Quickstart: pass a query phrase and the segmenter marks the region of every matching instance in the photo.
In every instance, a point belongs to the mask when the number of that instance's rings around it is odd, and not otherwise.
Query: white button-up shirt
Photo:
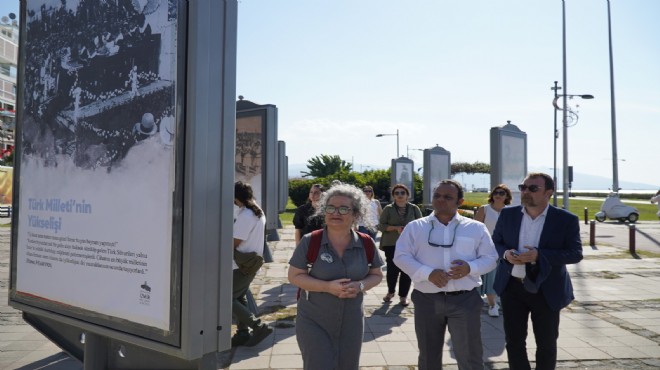
[[[484,224],[462,216],[458,214],[446,225],[439,222],[435,215],[431,215],[413,221],[406,225],[396,244],[394,261],[399,268],[409,275],[414,284],[414,288],[424,293],[436,293],[442,291],[451,291],[470,290],[481,285],[480,275],[488,273],[496,267],[497,253],[488,230]],[[453,260],[462,260],[468,262],[470,269],[469,275],[456,280],[450,280],[446,286],[440,288],[433,284],[428,279],[433,270],[438,269],[449,271]],[[434,244],[444,245],[452,247],[435,247],[430,245],[429,241]]]
[[[538,247],[542,230],[545,222],[549,205],[548,205],[541,214],[534,219],[527,213],[525,207],[520,208],[523,214],[519,236],[518,251],[522,253],[530,250],[523,246]],[[514,265],[511,274],[513,277],[524,278],[526,274],[525,265]]]

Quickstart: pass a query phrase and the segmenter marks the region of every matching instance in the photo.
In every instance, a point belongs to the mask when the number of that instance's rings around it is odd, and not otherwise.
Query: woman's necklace
[[[407,204],[402,207],[400,207],[395,203],[394,203],[397,213],[401,221],[405,221],[407,214],[408,209],[407,208]]]

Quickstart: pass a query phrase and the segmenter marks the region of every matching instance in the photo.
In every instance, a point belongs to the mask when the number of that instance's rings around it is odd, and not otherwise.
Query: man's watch
[[[365,286],[363,282],[361,280],[359,283],[359,288],[362,293],[364,293],[365,289]]]

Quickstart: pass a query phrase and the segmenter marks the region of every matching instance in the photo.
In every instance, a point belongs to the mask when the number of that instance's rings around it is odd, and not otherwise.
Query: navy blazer
[[[572,283],[565,264],[577,263],[583,259],[578,217],[562,209],[557,208],[550,205],[548,210],[538,246],[538,259],[536,265],[527,264],[526,268],[529,273],[532,266],[538,274],[534,283],[540,294],[542,294],[550,308],[557,311],[568,305],[574,299]],[[503,256],[506,250],[518,249],[519,237],[523,213],[522,206],[502,208],[492,236],[499,258],[494,288],[499,295],[504,291],[510,278],[513,265],[505,260]]]

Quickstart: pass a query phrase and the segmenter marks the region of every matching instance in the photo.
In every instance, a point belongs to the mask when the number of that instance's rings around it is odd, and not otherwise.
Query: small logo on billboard
[[[151,288],[146,281],[140,287],[139,303],[143,305],[148,305],[150,304],[150,300]]]

